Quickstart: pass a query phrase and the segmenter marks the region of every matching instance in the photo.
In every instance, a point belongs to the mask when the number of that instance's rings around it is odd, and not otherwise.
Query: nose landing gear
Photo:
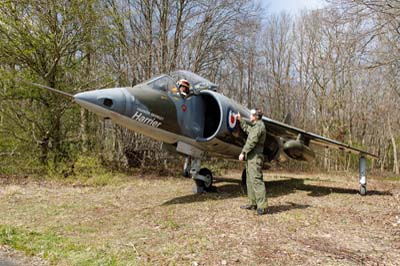
[[[209,169],[205,168],[201,168],[201,160],[204,156],[204,152],[195,147],[188,144],[182,142],[178,142],[177,145],[176,151],[187,155],[184,166],[183,173],[184,176],[188,176],[190,175],[195,182],[195,186],[192,189],[194,193],[198,193],[207,192],[211,191],[213,182],[213,177],[212,173]],[[188,167],[190,163],[190,168]]]
[[[195,182],[195,187],[193,187],[193,192],[196,193],[208,192],[211,191],[213,180],[213,176],[211,171],[207,168],[200,168],[201,163],[201,159],[197,158],[192,159],[192,160],[190,173],[192,177],[192,178]]]

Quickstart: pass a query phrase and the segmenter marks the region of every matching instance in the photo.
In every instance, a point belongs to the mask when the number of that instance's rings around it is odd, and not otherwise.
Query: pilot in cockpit
[[[180,96],[185,99],[191,96],[190,85],[190,84],[187,80],[183,79],[182,79],[177,82],[179,83],[177,83]]]

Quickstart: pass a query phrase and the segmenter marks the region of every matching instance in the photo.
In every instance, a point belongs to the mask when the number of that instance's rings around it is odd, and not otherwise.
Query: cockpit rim
[[[154,89],[162,91],[166,91],[166,89],[162,89],[154,85],[158,81],[163,78],[168,78],[171,83],[170,85],[175,85],[180,79],[184,79],[188,80],[191,85],[191,88],[195,93],[205,89],[216,91],[218,85],[199,75],[189,71],[185,70],[178,70],[170,72],[169,74],[161,74],[153,77],[143,82],[145,84]],[[173,88],[167,88],[170,90]]]

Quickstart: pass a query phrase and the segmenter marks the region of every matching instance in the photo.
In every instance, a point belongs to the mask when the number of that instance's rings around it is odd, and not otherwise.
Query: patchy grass
[[[75,243],[70,239],[57,235],[53,232],[41,233],[26,230],[6,225],[0,225],[0,244],[6,245],[18,250],[25,252],[28,255],[40,255],[52,264],[58,264],[64,261],[71,265],[116,265],[116,256],[103,252],[105,251],[94,250],[82,244]]]
[[[97,175],[90,176],[80,175],[76,175],[71,177],[65,178],[48,178],[49,182],[55,181],[60,184],[78,186],[97,186],[116,185],[124,183],[129,181],[129,176],[122,173],[105,172]]]
[[[400,176],[392,176],[384,178],[384,180],[391,181],[395,181],[399,182],[400,180]]]
[[[106,176],[104,182],[87,182],[94,177],[78,178],[71,181],[16,180],[0,178],[0,243],[25,252],[28,256],[35,255],[40,256],[53,265],[378,265],[396,265],[400,259],[400,182],[368,178],[369,195],[362,197],[357,194],[358,180],[356,176],[316,174],[270,173],[265,175],[269,206],[267,215],[259,217],[250,211],[239,210],[239,206],[246,202],[239,186],[240,172],[230,172],[215,181],[216,193],[196,195],[191,194],[192,180],[182,178],[149,176],[139,177],[118,177],[116,182]]]

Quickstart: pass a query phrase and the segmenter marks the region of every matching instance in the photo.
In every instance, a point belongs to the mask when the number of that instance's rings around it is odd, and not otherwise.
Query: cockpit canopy
[[[202,77],[189,71],[182,70],[178,70],[170,73],[170,75],[163,74],[159,76],[152,78],[145,83],[152,88],[156,90],[168,91],[172,91],[176,90],[176,82],[182,79],[188,80],[191,86],[191,88],[195,94],[201,91],[206,89],[216,91],[217,85]]]
[[[176,81],[174,81],[174,79],[167,75],[163,74],[164,75],[157,76],[147,81],[146,84],[152,88],[152,89],[164,91],[172,91],[175,87],[176,89]]]
[[[206,79],[196,74],[189,71],[183,70],[179,70],[177,71],[171,72],[170,75],[172,77],[176,80],[185,79],[189,81],[194,92],[198,92],[205,89],[216,91],[218,85],[217,85]]]

